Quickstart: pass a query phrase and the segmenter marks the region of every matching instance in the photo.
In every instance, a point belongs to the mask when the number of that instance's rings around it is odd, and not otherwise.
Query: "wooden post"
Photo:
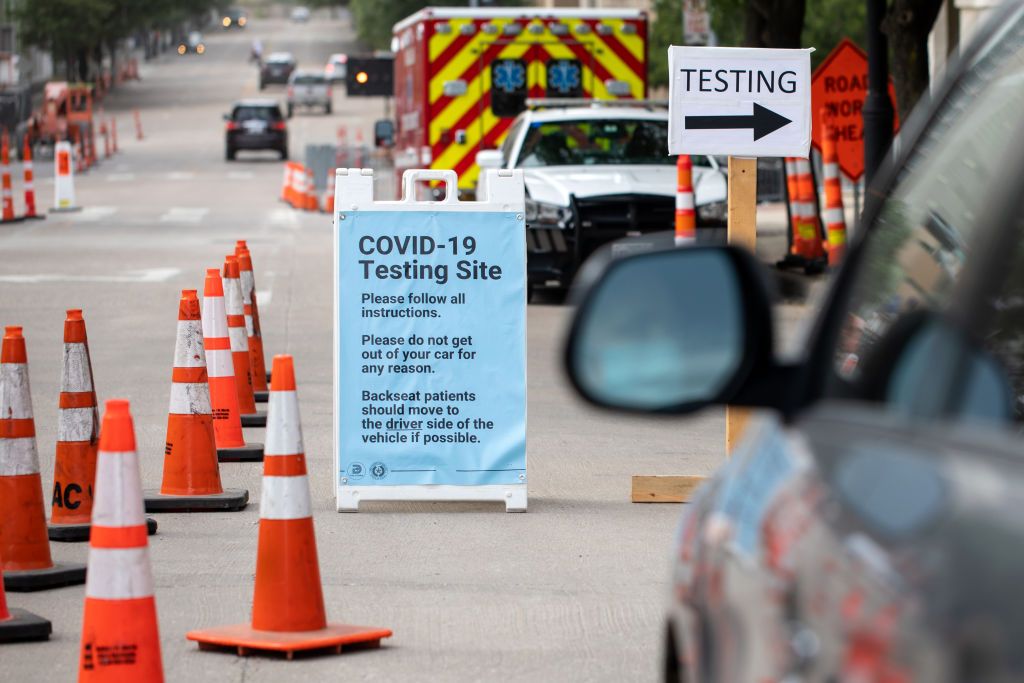
[[[756,248],[757,165],[757,159],[731,156],[728,159],[728,176],[727,239],[729,244],[742,246],[754,253]],[[735,446],[741,438],[749,417],[749,410],[726,406],[726,454],[730,454]]]

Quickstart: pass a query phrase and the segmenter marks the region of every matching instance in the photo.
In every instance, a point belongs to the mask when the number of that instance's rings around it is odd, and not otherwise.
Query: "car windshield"
[[[188,34],[188,40],[190,44],[196,45],[202,42],[202,35],[198,32],[192,32]]]
[[[516,165],[520,167],[530,167],[576,165],[675,164],[675,158],[667,155],[668,121],[653,120],[604,119],[539,122],[531,123]]]
[[[325,83],[325,77],[320,74],[300,74],[300,75],[295,76],[293,83],[300,85],[312,85]]]
[[[276,121],[281,119],[280,111],[275,107],[242,105],[236,108],[233,115],[235,121],[257,120],[270,121]]]
[[[267,62],[280,63],[288,63],[292,61],[292,58],[290,54],[282,53],[276,53],[271,55],[267,58]]]

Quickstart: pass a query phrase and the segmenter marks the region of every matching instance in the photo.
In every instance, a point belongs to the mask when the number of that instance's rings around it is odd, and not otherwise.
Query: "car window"
[[[234,110],[233,117],[235,121],[257,120],[272,121],[276,121],[282,118],[280,111],[277,107],[239,106]]]
[[[963,409],[963,415],[974,410],[959,399],[949,401],[943,392],[964,391],[963,364],[938,362],[935,354],[950,346],[937,337],[909,340],[904,351],[908,357],[886,367],[893,368],[893,392],[868,398],[859,393],[861,388],[877,382],[878,378],[864,377],[865,369],[876,367],[872,359],[893,350],[886,343],[911,317],[946,313],[959,290],[962,277],[972,256],[972,245],[985,238],[990,226],[979,225],[993,186],[1024,106],[1024,26],[1018,26],[964,76],[916,146],[882,208],[859,257],[842,316],[825,395],[882,400],[903,414],[926,418]],[[980,386],[997,386],[985,379],[994,373],[990,359],[975,359]],[[1018,293],[1007,291],[1003,302],[1008,312]],[[1020,367],[1022,347],[1009,367]],[[1015,341],[1003,347],[1001,355],[1007,355]]]
[[[530,125],[517,164],[523,167],[608,164],[676,164],[676,158],[666,155],[668,121],[615,119],[592,119],[588,120],[537,122]]]
[[[326,80],[324,76],[315,74],[302,74],[304,75],[299,75],[294,78],[294,84],[307,85],[324,84]]]

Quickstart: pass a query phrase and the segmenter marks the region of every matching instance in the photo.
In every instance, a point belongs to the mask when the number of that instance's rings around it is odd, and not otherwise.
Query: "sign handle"
[[[728,165],[727,239],[729,244],[742,246],[754,253],[756,246],[757,167],[757,158],[729,156]],[[726,451],[729,455],[741,438],[751,411],[746,409],[726,406]]]

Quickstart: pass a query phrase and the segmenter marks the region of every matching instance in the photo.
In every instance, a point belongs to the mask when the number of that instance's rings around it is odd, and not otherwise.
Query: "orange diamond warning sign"
[[[815,123],[812,127],[812,143],[820,152],[822,133],[820,124],[823,110],[836,130],[839,165],[844,174],[852,180],[859,180],[864,172],[863,139],[863,121],[862,110],[867,91],[867,79],[868,65],[866,54],[852,41],[844,38],[812,74],[811,99],[812,113]],[[890,78],[889,85],[889,97],[895,102],[894,86]],[[899,123],[898,118],[894,118],[894,130],[898,130]]]

